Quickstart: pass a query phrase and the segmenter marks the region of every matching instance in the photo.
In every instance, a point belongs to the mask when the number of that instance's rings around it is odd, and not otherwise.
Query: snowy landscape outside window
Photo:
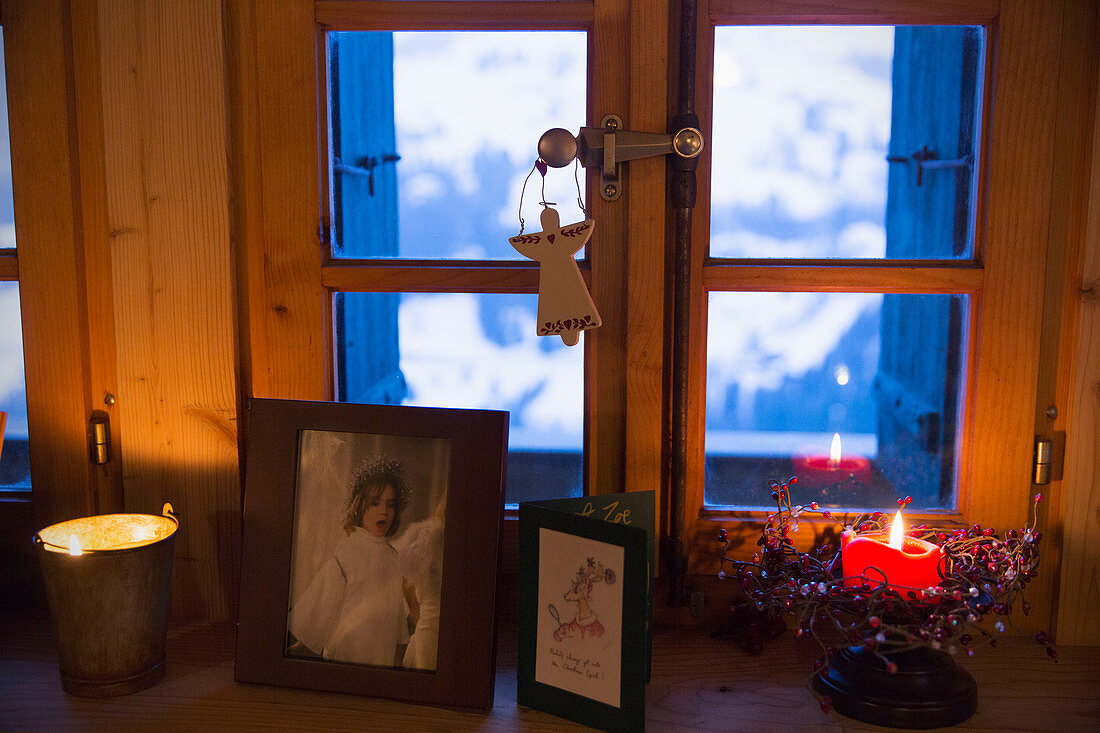
[[[852,262],[863,260],[954,260],[973,257],[974,191],[983,67],[980,27],[718,27],[715,38],[713,160],[710,262],[769,259]],[[799,500],[848,507],[888,507],[898,495],[912,495],[915,509],[951,509],[955,501],[956,450],[969,303],[963,294],[723,292],[708,292],[705,503],[716,506],[761,507],[771,504],[767,479],[800,474]],[[841,460],[830,457],[834,442],[840,446]]]
[[[334,256],[373,259],[447,260],[454,263],[488,260],[523,260],[506,241],[519,232],[520,191],[535,159],[537,139],[550,126],[578,129],[585,124],[587,38],[580,32],[345,32],[329,34]],[[535,334],[536,295],[459,293],[337,293],[334,301],[340,400],[507,410],[510,414],[507,502],[582,493],[583,383],[584,340],[572,348]],[[565,222],[582,220],[572,170],[547,177],[546,194]],[[523,215],[529,232],[538,229],[542,184],[536,172],[527,186]]]
[[[973,257],[974,186],[984,60],[981,28],[807,27],[720,27],[716,28],[710,262],[789,259],[818,263],[889,259],[963,259]],[[844,455],[866,457],[872,469],[857,489],[820,485],[814,498],[831,504],[880,506],[899,491],[914,495],[914,508],[951,508],[955,499],[955,458],[969,303],[963,294],[866,293],[750,293],[714,290],[707,293],[706,504],[766,507],[766,479],[794,472],[799,456],[828,455],[834,433],[840,435]],[[586,35],[573,32],[345,32],[329,34],[331,192],[333,256],[378,261],[440,260],[454,263],[519,259],[506,240],[518,231],[517,205],[539,136],[551,126],[577,131],[585,122]],[[583,426],[583,343],[571,349],[534,335],[536,296],[463,293],[340,293],[333,299],[340,400],[501,409],[511,412],[507,501],[580,494]],[[547,198],[555,202],[564,222],[582,218],[568,173],[548,176]],[[538,175],[525,196],[527,226],[538,221]]]

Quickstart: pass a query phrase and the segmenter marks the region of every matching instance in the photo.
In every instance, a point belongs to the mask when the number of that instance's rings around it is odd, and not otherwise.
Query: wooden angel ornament
[[[537,332],[539,336],[559,335],[566,346],[573,346],[578,342],[580,331],[599,327],[602,322],[573,256],[585,245],[593,231],[594,220],[588,219],[582,222],[561,226],[558,212],[545,203],[540,218],[543,231],[511,237],[508,241],[516,251],[540,264],[539,288],[537,315]]]

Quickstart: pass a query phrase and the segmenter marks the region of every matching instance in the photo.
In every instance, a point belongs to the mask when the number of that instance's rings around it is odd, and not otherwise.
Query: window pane
[[[585,122],[587,36],[582,32],[342,32],[329,34],[331,142],[334,256],[348,257],[444,259],[522,259],[506,241],[520,231],[519,207],[524,181],[532,169],[540,136],[552,126],[578,130]],[[573,168],[550,170],[546,178],[545,198],[557,203],[563,223],[582,220]],[[538,229],[542,181],[537,171],[529,181],[522,201],[527,230]]]
[[[5,88],[0,90],[0,149],[0,249],[8,249],[16,247],[14,219],[14,208],[12,187],[10,145],[9,138],[8,113]],[[5,69],[4,65],[2,33],[0,31],[0,79],[4,78]]]
[[[12,489],[29,489],[30,485],[25,384],[18,282],[0,282],[0,412],[6,412],[6,426],[0,430],[0,492]],[[0,249],[15,248],[15,235],[6,94],[0,90],[0,192]],[[3,78],[3,46],[0,34],[0,78]]]
[[[965,342],[966,296],[952,295],[785,293],[720,293],[710,294],[707,371],[705,503],[712,505],[773,507],[767,480],[799,475],[798,502],[877,510],[891,507],[899,496],[913,496],[912,509],[945,509],[955,507],[955,451]],[[839,462],[830,456],[834,435],[839,435]]]
[[[583,377],[583,342],[567,348],[560,339],[536,336],[537,295],[338,293],[334,299],[338,369],[339,399],[351,402],[507,410],[510,414],[506,501],[512,503],[532,499],[582,495]]]
[[[984,31],[979,27],[775,27],[718,27],[715,39],[711,256],[738,258],[968,258],[972,256],[977,148],[984,66]]]
[[[7,413],[0,449],[0,492],[6,489],[26,489],[30,487],[26,400],[22,341],[17,282],[0,282],[0,410]]]

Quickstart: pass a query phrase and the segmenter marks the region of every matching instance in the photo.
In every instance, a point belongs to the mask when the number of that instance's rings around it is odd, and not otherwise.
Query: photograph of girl
[[[435,671],[442,581],[444,520],[450,441],[439,439],[302,430],[299,449],[299,472],[296,497],[294,552],[287,629],[287,655],[377,666]]]

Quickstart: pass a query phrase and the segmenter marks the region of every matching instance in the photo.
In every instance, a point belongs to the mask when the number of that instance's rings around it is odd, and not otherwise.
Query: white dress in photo
[[[442,573],[444,522],[439,518],[430,518],[410,525],[398,542],[401,563],[406,581],[414,589],[419,605],[419,617],[405,654],[403,663],[406,668],[433,670],[437,669],[437,659]]]
[[[326,562],[291,610],[289,616],[289,631],[305,646],[329,660],[384,666],[394,666],[397,646],[408,641],[407,613],[402,593],[401,573],[397,553],[385,537],[377,537],[361,527],[340,541],[333,556]]]

